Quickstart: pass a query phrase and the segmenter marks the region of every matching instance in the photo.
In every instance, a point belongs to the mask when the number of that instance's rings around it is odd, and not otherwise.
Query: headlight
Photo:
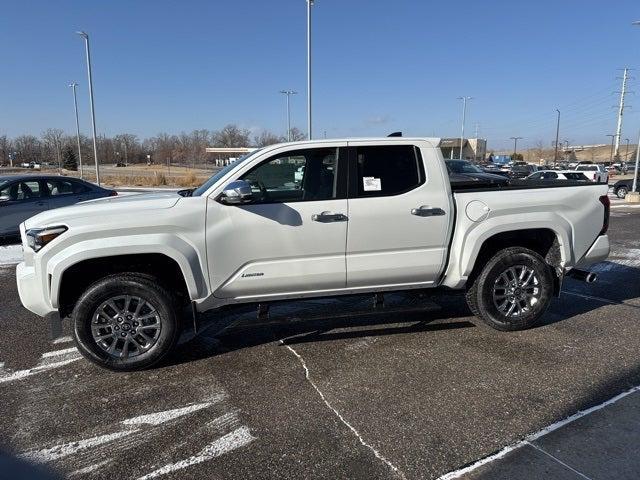
[[[40,228],[36,228],[27,230],[26,233],[27,242],[28,246],[36,252],[66,231],[67,231],[67,227],[63,226],[54,226],[56,227]]]

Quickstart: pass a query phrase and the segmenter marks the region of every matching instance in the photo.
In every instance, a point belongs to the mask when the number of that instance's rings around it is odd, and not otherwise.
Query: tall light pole
[[[94,99],[92,81],[92,74],[90,52],[89,41],[89,37],[87,33],[83,31],[75,32],[82,37],[85,41],[86,56],[89,88],[90,103],[92,127],[93,143],[96,177],[96,183],[100,186],[99,163],[97,149],[97,140],[95,120]]]
[[[554,161],[554,165],[557,164],[558,158],[558,148],[559,136],[560,116],[560,110],[556,108],[557,116],[557,124],[556,133],[555,146]]]
[[[629,149],[629,144],[630,140],[627,138],[625,138],[626,145],[625,156],[625,162],[628,161]]]
[[[471,100],[474,97],[468,96],[462,96],[457,98],[463,102],[462,121],[461,129],[460,146],[460,150],[459,159],[463,159],[462,155],[463,151],[464,134],[466,117],[466,111],[467,101]]]
[[[307,6],[307,123],[308,139],[312,140],[312,100],[311,59],[311,8],[314,4],[314,0],[306,0]]]
[[[83,179],[82,159],[80,137],[79,123],[78,116],[77,99],[76,92],[76,88],[78,85],[75,81],[68,85],[72,88],[73,92],[74,106],[77,137],[77,143],[79,163],[80,174],[80,178]]]
[[[605,136],[611,137],[611,142],[610,159],[610,163],[612,162],[614,149],[614,141],[616,137],[616,134],[608,134]]]
[[[279,92],[285,95],[286,95],[287,122],[287,141],[291,142],[291,127],[290,106],[290,96],[293,95],[297,94],[298,92],[291,90],[282,90]]]
[[[640,133],[639,135],[638,144],[636,148],[636,158],[634,172],[634,178],[633,182],[632,191],[635,192],[637,191],[637,182],[639,170],[640,152]],[[640,21],[634,21],[631,25],[640,26]]]
[[[518,140],[524,138],[522,137],[517,136],[515,137],[510,137],[510,139],[514,140],[514,162],[517,152],[517,144]]]

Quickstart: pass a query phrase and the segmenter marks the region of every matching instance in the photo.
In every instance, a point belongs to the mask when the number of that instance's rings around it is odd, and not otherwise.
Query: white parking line
[[[72,347],[66,349],[47,352],[42,354],[42,358],[46,358],[65,355],[71,353],[78,352],[77,348],[76,347]]]
[[[130,429],[77,441],[67,443],[39,450],[30,451],[20,454],[18,457],[35,462],[42,463],[53,461],[61,458],[66,457],[87,449],[98,446],[129,435],[139,430],[136,429]]]
[[[484,465],[504,457],[510,452],[528,444],[558,429],[583,417],[617,402],[623,398],[629,395],[640,391],[640,386],[636,386],[602,403],[576,413],[564,419],[554,423],[546,427],[535,433],[526,436],[525,439],[514,444],[506,447],[494,454],[481,459],[466,467],[446,473],[436,480],[450,480],[458,478]]]
[[[73,341],[72,337],[70,336],[62,336],[64,337],[60,337],[53,340],[52,343],[55,344],[67,343]]]
[[[125,425],[138,425],[142,424],[159,425],[166,422],[208,407],[220,401],[224,398],[224,395],[219,395],[212,400],[213,401],[191,405],[186,407],[169,410],[161,412],[143,415],[125,420],[121,423]]]
[[[19,370],[11,372],[4,371],[4,367],[0,365],[0,384],[23,379],[32,376],[32,375],[61,367],[81,359],[79,353],[77,357],[70,358],[56,362],[46,363],[46,359],[41,359],[40,364],[35,367],[29,369]]]
[[[166,465],[143,476],[138,478],[138,480],[147,480],[183,469],[213,459],[252,442],[255,438],[250,432],[248,427],[242,426],[210,443],[202,450],[198,454],[184,460]]]

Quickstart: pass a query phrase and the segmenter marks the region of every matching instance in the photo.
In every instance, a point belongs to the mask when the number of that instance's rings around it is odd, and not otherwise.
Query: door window
[[[417,148],[411,145],[389,145],[383,146],[357,147],[356,152],[356,174],[357,186],[355,190],[358,197],[385,196],[397,195],[414,189],[425,182],[425,176],[421,157]]]
[[[65,180],[59,180],[47,180],[46,183],[50,196],[54,197],[59,196],[66,195],[70,195],[74,193],[73,185],[71,181]]]
[[[292,151],[278,155],[262,163],[246,174],[242,178],[251,184],[255,199],[254,203],[278,203],[302,201],[315,201],[336,199],[338,148],[318,148]]]
[[[9,185],[0,190],[0,196],[7,196],[11,200],[26,200],[34,198],[38,198],[41,196],[41,192],[39,184],[37,181],[27,181],[23,182],[16,182]]]

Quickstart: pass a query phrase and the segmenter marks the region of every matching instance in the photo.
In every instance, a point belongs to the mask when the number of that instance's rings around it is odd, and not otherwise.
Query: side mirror
[[[226,185],[219,199],[222,203],[229,205],[235,205],[246,204],[252,202],[254,198],[251,186],[246,180],[237,180]]]

